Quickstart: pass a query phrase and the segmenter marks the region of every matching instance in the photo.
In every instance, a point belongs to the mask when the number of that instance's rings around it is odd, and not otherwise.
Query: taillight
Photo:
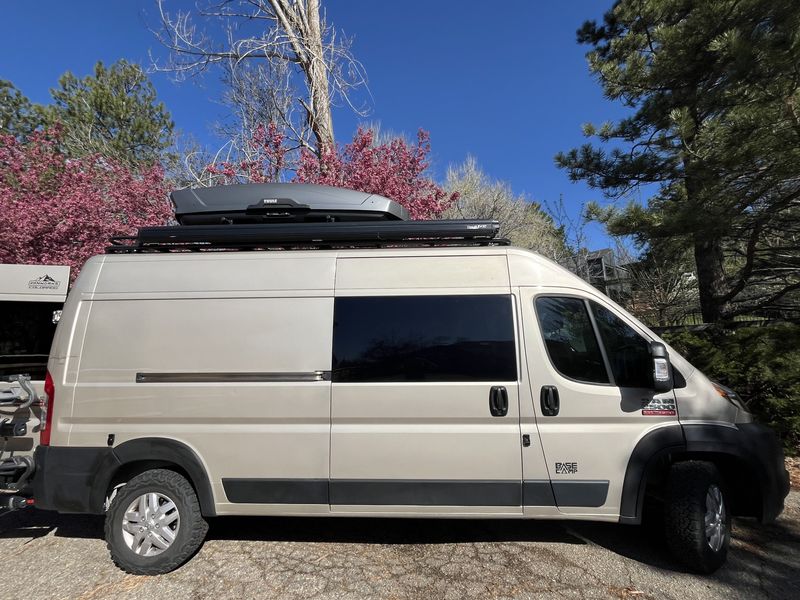
[[[52,418],[55,394],[54,389],[54,384],[51,376],[48,370],[46,376],[44,386],[44,396],[41,402],[41,406],[40,445],[49,446],[52,427]]]

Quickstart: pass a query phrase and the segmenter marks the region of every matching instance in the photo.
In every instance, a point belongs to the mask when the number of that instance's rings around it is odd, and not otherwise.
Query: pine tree
[[[164,152],[172,143],[173,123],[163,103],[157,101],[155,89],[139,65],[129,63],[123,59],[107,68],[101,61],[96,64],[93,75],[80,79],[68,71],[60,78],[58,87],[50,91],[55,102],[45,108],[48,126],[58,123],[62,126],[64,150],[69,156],[80,157],[91,154],[97,154],[131,166],[157,164],[164,156]]]
[[[11,135],[19,139],[25,139],[41,125],[43,118],[40,107],[34,104],[15,87],[10,81],[0,80],[0,134]]]
[[[584,126],[586,135],[597,139],[601,145],[588,144],[555,157],[573,180],[584,180],[613,199],[626,198],[631,191],[657,189],[644,206],[632,202],[623,208],[593,206],[591,212],[615,235],[633,235],[645,246],[685,245],[691,249],[696,263],[700,302],[704,320],[711,323],[740,314],[767,309],[800,310],[796,296],[800,287],[800,41],[800,3],[795,0],[618,0],[601,23],[587,21],[578,32],[578,42],[592,46],[587,55],[591,72],[598,78],[607,97],[630,107],[632,115],[618,122]]]

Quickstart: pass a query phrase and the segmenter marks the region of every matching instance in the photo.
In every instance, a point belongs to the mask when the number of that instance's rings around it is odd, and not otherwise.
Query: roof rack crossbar
[[[124,253],[154,251],[221,250],[267,248],[303,249],[341,247],[431,246],[508,245],[507,240],[497,238],[499,227],[498,221],[482,220],[443,220],[439,221],[412,221],[301,223],[242,225],[182,226],[140,228],[137,237],[114,237],[107,253]]]

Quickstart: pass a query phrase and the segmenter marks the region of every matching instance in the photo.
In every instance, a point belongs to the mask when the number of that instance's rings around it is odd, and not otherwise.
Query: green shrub
[[[663,334],[664,339],[711,379],[718,381],[739,393],[759,422],[769,425],[779,434],[788,453],[800,454],[800,325],[788,323],[774,323],[769,325],[734,328],[716,327],[694,332],[671,332]]]

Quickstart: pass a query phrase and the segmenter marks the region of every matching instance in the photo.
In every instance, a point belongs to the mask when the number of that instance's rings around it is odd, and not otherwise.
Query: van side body
[[[595,349],[570,341],[579,325],[559,321],[561,313],[575,315],[596,331],[638,337],[634,346],[663,340],[596,289],[554,263],[526,250],[504,247],[106,255],[93,258],[85,266],[67,300],[53,343],[48,369],[55,387],[50,445],[37,449],[36,505],[64,512],[102,514],[116,488],[137,474],[157,467],[176,471],[192,484],[204,515],[323,515],[565,518],[639,523],[646,495],[659,495],[671,465],[684,460],[708,460],[730,479],[734,513],[773,520],[782,508],[789,484],[776,437],[715,391],[712,383],[669,347],[676,388],[660,395],[635,382],[617,386],[635,349],[613,353],[604,337]]]

